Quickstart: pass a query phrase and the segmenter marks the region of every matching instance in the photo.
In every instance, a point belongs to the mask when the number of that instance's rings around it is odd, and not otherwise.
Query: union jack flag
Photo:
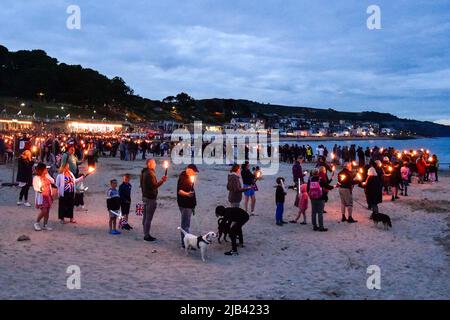
[[[144,207],[143,203],[137,203],[136,206],[136,216],[143,216],[144,208]]]
[[[127,220],[122,217],[121,217],[119,221],[119,226],[122,230],[124,227],[124,226],[128,224]]]

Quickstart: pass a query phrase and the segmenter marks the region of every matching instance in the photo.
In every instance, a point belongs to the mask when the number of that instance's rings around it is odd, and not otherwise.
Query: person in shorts
[[[256,206],[255,188],[254,188],[256,180],[254,173],[250,170],[250,166],[248,161],[246,161],[242,166],[241,171],[241,175],[243,183],[243,188],[245,188],[248,190],[244,192],[244,201],[245,209],[248,213],[248,207],[250,201],[250,207],[251,211],[250,215],[254,216],[255,204]]]

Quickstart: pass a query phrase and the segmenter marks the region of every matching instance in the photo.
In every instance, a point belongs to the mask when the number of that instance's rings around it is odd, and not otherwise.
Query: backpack
[[[315,200],[319,200],[322,198],[322,194],[323,194],[322,188],[320,185],[320,180],[318,181],[310,181],[310,186],[309,195],[310,199]]]

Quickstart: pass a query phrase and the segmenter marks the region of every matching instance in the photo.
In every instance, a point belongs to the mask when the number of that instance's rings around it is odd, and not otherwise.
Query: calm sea
[[[431,154],[435,154],[437,155],[441,165],[450,165],[450,138],[426,138],[422,139],[402,140],[344,140],[314,141],[298,141],[294,140],[290,141],[280,141],[280,144],[295,144],[304,145],[308,144],[315,150],[316,147],[321,144],[327,147],[330,152],[335,144],[343,146],[345,145],[349,146],[353,144],[363,147],[372,147],[376,146],[385,148],[389,147],[393,147],[399,150],[421,149],[422,148],[430,150]]]

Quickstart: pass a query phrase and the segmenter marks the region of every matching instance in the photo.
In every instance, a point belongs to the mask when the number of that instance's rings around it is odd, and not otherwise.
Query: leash
[[[201,218],[201,221],[198,217],[197,219],[198,215],[198,212],[197,214],[194,208],[192,219],[195,221],[195,227],[196,227],[198,232],[199,232],[200,235],[201,233],[201,227],[203,220],[204,217]]]
[[[357,197],[354,197],[353,200],[355,202],[361,206],[362,208],[367,209],[367,205],[363,205],[362,203],[355,199]]]
[[[355,202],[365,209],[367,209],[367,207],[368,206],[364,205],[357,200],[355,199],[352,200]]]

